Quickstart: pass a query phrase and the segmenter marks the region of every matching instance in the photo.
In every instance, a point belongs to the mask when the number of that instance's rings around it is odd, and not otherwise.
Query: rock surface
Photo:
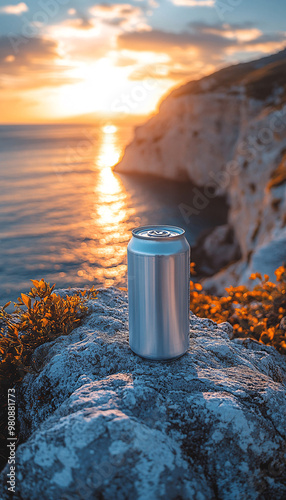
[[[234,247],[240,245],[241,259],[222,273],[216,283],[227,281],[228,285],[247,283],[249,275],[253,272],[268,273],[273,280],[275,269],[286,260],[286,88],[285,83],[286,55],[285,51],[256,61],[227,68],[199,81],[192,82],[172,92],[162,103],[158,113],[145,124],[136,129],[134,139],[127,148],[121,161],[114,169],[119,172],[136,172],[154,174],[172,179],[188,178],[197,185],[204,187],[204,197],[187,207],[180,207],[186,223],[204,209],[214,192],[227,196],[229,207],[229,227],[235,231]]]
[[[99,299],[89,302],[90,313],[82,325],[70,334],[38,348],[34,356],[35,372],[25,376],[18,393],[21,434],[26,441],[18,447],[16,455],[16,498],[27,500],[91,499],[98,498],[111,500],[126,499],[155,500],[159,499],[208,500],[218,498],[227,500],[285,498],[286,492],[285,462],[286,412],[285,384],[286,380],[286,361],[274,349],[250,340],[230,340],[232,329],[228,323],[218,325],[209,320],[190,315],[190,347],[186,355],[172,362],[148,362],[131,353],[128,343],[127,312],[127,298],[125,292],[111,288],[99,291]],[[8,498],[6,482],[7,467],[0,477],[0,498]]]

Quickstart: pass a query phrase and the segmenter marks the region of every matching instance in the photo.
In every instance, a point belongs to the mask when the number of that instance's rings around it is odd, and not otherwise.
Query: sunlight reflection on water
[[[135,215],[135,210],[128,206],[128,196],[125,188],[118,175],[114,174],[112,168],[119,160],[122,151],[116,134],[117,128],[111,125],[103,127],[98,154],[94,162],[94,168],[98,173],[98,177],[94,186],[94,211],[92,214],[93,223],[96,228],[97,244],[94,250],[96,254],[96,259],[91,256],[87,260],[92,264],[96,260],[97,267],[88,265],[78,271],[78,275],[90,281],[102,282],[108,286],[122,282],[126,274],[127,268],[125,261],[126,245],[121,245],[130,239],[130,229],[135,225],[127,222],[134,213]]]
[[[118,162],[124,147],[132,137],[131,127],[117,127],[109,123],[103,127],[75,125],[35,126],[0,126],[0,279],[2,285],[0,289],[0,305],[10,299],[15,300],[19,293],[27,291],[30,279],[44,278],[59,287],[78,286],[126,286],[126,251],[132,228],[144,224],[172,224],[184,227],[191,245],[203,230],[216,224],[225,222],[225,206],[221,210],[213,209],[212,204],[186,225],[179,209],[180,203],[191,203],[192,187],[187,183],[182,184],[158,179],[115,174],[111,167]]]

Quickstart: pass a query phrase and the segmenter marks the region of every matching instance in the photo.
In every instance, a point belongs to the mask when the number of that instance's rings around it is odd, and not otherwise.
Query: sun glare
[[[100,146],[99,152],[98,154],[97,165],[103,169],[110,169],[119,161],[121,152],[117,144],[115,133],[117,129],[114,125],[108,125],[103,127],[102,132],[103,130],[102,142]]]
[[[94,113],[118,116],[119,115],[147,115],[155,110],[160,97],[172,86],[173,82],[167,78],[163,79],[155,74],[141,70],[135,71],[135,67],[141,68],[141,63],[130,67],[118,66],[112,52],[110,57],[104,57],[91,64],[84,62],[73,62],[74,67],[66,71],[66,78],[70,80],[70,84],[64,84],[53,92],[52,112],[58,117],[74,117]],[[114,125],[106,125],[105,134],[111,134],[115,133]],[[136,74],[136,79],[132,76]]]
[[[117,131],[117,127],[114,125],[105,125],[102,129],[105,135],[106,134],[113,134]]]

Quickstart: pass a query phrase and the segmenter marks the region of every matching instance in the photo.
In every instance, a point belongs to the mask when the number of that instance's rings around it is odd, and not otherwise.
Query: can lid
[[[168,240],[172,239],[179,238],[186,233],[184,229],[175,226],[167,225],[154,225],[150,226],[143,226],[133,229],[132,232],[133,236],[139,238],[157,240]]]

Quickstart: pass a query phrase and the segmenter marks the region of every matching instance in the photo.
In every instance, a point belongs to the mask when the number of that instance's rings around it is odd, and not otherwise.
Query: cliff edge
[[[145,124],[135,129],[134,139],[127,147],[120,163],[115,167],[115,171],[125,173],[141,173],[175,179],[187,178],[196,185],[203,187],[203,199],[179,207],[186,223],[200,211],[214,195],[222,194],[227,196],[230,208],[229,212],[228,229],[234,232],[234,245],[240,249],[234,252],[240,258],[207,282],[208,287],[213,286],[221,291],[225,285],[247,283],[249,275],[253,272],[268,273],[272,279],[274,270],[286,260],[286,85],[285,81],[286,63],[286,50],[256,61],[230,67],[197,81],[191,82],[173,91],[162,103],[157,114]]]

